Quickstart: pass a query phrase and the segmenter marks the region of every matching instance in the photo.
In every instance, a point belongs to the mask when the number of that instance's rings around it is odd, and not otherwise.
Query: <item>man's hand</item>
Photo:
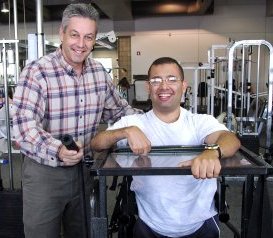
[[[148,156],[144,155],[140,155],[139,157],[135,159],[131,167],[151,167],[151,160]]]
[[[130,127],[118,128],[120,129],[109,130],[103,131],[97,134],[91,141],[91,147],[93,150],[100,151],[111,148],[116,143],[121,140],[126,139],[129,146],[133,153],[139,155],[146,155],[151,149],[151,143],[149,140],[141,130],[136,126],[128,126]]]
[[[199,179],[199,178],[203,179],[208,178],[213,178],[218,177],[221,169],[220,159],[219,161],[218,156],[218,152],[214,150],[206,150],[192,160],[191,160],[179,163],[179,166],[184,167],[191,166],[192,175],[196,178]]]
[[[135,126],[131,126],[124,129],[125,131],[127,140],[130,147],[134,154],[143,155],[147,155],[148,153],[151,149],[151,143],[145,135],[139,128]]]
[[[63,145],[62,145],[60,150],[58,154],[59,159],[64,163],[64,166],[72,166],[77,164],[82,160],[83,156],[83,147],[81,143],[80,142],[76,142],[76,143],[79,148],[79,152],[78,152],[74,150],[69,150]]]

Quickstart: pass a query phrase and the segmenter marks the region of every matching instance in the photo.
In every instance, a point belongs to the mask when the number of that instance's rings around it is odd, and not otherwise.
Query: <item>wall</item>
[[[215,2],[215,13],[211,16],[181,17],[170,17],[167,19],[160,18],[154,19],[150,18],[135,20],[135,27],[136,31],[132,38],[132,74],[142,74],[146,73],[149,65],[156,58],[162,56],[172,56],[182,63],[201,62],[207,62],[207,51],[212,45],[223,44],[228,44],[229,39],[235,40],[264,39],[273,43],[273,17],[265,17],[266,10],[265,1],[249,1],[249,5],[241,5],[237,2],[245,2],[243,1],[223,1],[219,0]],[[140,55],[136,54],[140,51]]]
[[[151,18],[139,19],[135,21],[135,33],[131,36],[132,53],[132,74],[147,74],[147,71],[152,61],[161,56],[170,56],[175,58],[184,66],[197,65],[199,61],[204,63],[208,62],[208,50],[214,45],[227,45],[231,41],[263,39],[268,41],[273,45],[273,17],[266,17],[266,0],[252,0],[248,1],[242,0],[235,1],[229,0],[217,0],[215,3],[214,15],[187,17]],[[264,80],[269,77],[261,64],[261,74],[260,88],[263,92],[266,88]],[[193,72],[186,71],[185,75],[191,87],[193,83]],[[253,90],[256,90],[254,85]]]

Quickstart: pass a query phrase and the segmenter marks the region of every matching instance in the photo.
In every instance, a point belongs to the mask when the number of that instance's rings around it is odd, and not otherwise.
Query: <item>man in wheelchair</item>
[[[240,148],[240,142],[237,137],[211,115],[199,114],[193,114],[180,106],[181,97],[186,87],[183,70],[180,64],[174,59],[167,57],[163,57],[154,61],[150,67],[148,73],[147,87],[153,106],[151,110],[141,115],[126,116],[105,131],[99,133],[91,142],[91,147],[98,151],[110,148],[117,143],[118,146],[129,145],[134,154],[147,155],[152,146],[181,145],[198,145],[207,144],[206,149],[193,159],[180,163],[179,166],[191,166],[192,175],[186,176],[134,176],[130,187],[135,193],[138,210],[138,218],[134,227],[134,238],[161,238],[171,237],[202,238],[218,238],[220,234],[218,223],[219,222],[214,200],[217,184],[216,178],[219,174],[221,169],[220,160],[233,155]]]

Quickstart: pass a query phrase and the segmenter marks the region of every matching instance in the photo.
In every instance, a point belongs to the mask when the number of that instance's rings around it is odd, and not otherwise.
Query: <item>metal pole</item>
[[[227,127],[230,131],[232,128],[232,91],[233,73],[233,56],[235,48],[239,43],[235,43],[230,49],[229,51],[228,62],[228,97],[227,110]]]
[[[264,44],[268,47],[270,56],[269,57],[269,63],[268,78],[269,76],[268,83],[268,97],[267,114],[268,112],[267,119],[267,132],[266,134],[267,136],[266,145],[268,149],[271,145],[271,136],[272,118],[272,109],[273,91],[273,49],[272,45],[268,42],[265,41]]]
[[[244,94],[245,86],[245,46],[243,43],[242,48],[242,52],[241,69],[241,94],[240,111],[240,115],[241,119],[245,116],[244,110],[245,108],[245,103],[244,105],[245,99],[245,92]],[[239,129],[241,136],[243,133],[243,121],[244,120],[240,120],[240,131]]]
[[[198,86],[198,69],[194,69],[194,87],[193,92],[194,92],[193,96],[194,94],[193,99],[193,113],[197,113],[197,102]]]
[[[15,69],[15,73],[14,77],[15,85],[18,81],[19,73],[19,47],[18,42],[15,42],[15,65],[16,65]],[[18,38],[18,25],[17,8],[17,0],[13,0],[13,4],[14,20],[14,37],[16,41]]]
[[[36,0],[36,9],[37,19],[36,17],[37,25],[37,46],[38,58],[42,57],[44,54],[44,41],[43,24],[43,1],[41,0]]]
[[[252,55],[250,55],[252,54],[248,55],[248,66],[247,81],[247,89],[246,87],[247,91],[247,112],[249,111],[250,107],[250,98],[251,92],[249,90],[249,88],[248,88],[251,83],[251,70],[252,66],[251,68],[252,64]],[[251,90],[251,85],[250,88]]]
[[[260,71],[260,53],[261,55],[260,48],[261,48],[259,44],[258,48],[257,65],[256,83],[256,97],[255,114],[255,133],[259,132],[258,131],[258,126],[257,122],[258,118],[259,104],[259,87]],[[248,109],[249,111],[249,108]]]
[[[7,68],[6,46],[6,45],[7,44],[3,43],[3,65],[4,83],[5,98],[6,120],[7,138],[8,153],[9,165],[9,172],[10,180],[9,178],[10,185],[10,189],[12,190],[14,189],[13,176],[13,167],[12,163],[11,146],[10,127],[9,110],[9,106],[8,87]]]
[[[210,108],[208,107],[208,114],[214,115],[214,104],[215,88],[215,67],[213,67],[213,69],[211,71],[210,86],[211,90],[210,91],[211,94],[209,95],[211,96],[210,99]],[[209,97],[208,95],[208,99],[209,101]],[[210,109],[210,112],[209,110]]]

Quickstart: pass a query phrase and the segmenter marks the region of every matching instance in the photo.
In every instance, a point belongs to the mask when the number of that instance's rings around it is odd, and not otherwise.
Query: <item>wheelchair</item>
[[[133,230],[138,214],[135,196],[134,192],[130,190],[130,186],[132,181],[132,176],[123,176],[121,183],[117,184],[118,177],[114,175],[112,184],[108,190],[114,191],[118,187],[119,190],[116,197],[116,202],[113,211],[111,215],[109,224],[108,229],[108,238],[112,238],[114,233],[117,233],[118,238],[133,238]],[[215,204],[218,211],[219,217],[220,222],[224,223],[231,231],[234,238],[241,238],[240,233],[236,227],[230,222],[230,216],[228,212],[228,205],[226,201],[225,193],[228,186],[225,181],[225,177],[221,176],[218,180],[217,185],[217,191],[215,195]]]

